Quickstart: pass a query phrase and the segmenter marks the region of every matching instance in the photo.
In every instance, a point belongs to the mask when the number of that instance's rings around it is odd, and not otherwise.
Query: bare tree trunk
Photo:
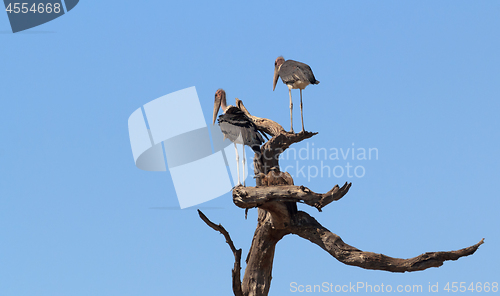
[[[276,244],[285,235],[289,233],[287,230],[274,228],[268,212],[259,208],[259,222],[255,232],[251,247],[247,259],[247,265],[243,279],[242,288],[244,295],[268,295],[272,277],[272,268]]]

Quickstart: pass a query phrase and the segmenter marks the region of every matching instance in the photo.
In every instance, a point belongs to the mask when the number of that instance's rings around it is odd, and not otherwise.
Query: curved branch
[[[291,226],[291,232],[316,244],[325,250],[342,263],[360,267],[367,269],[381,270],[393,272],[409,272],[423,270],[432,267],[438,267],[443,265],[444,261],[452,260],[456,260],[461,257],[473,254],[484,241],[484,238],[476,244],[469,247],[454,251],[442,252],[428,252],[412,258],[406,259],[395,258],[376,253],[362,251],[343,242],[341,238],[324,227],[312,217],[304,212],[297,212],[297,218],[300,222],[298,227],[296,224]]]
[[[282,133],[287,133],[282,126],[277,123],[274,121],[266,118],[262,118],[251,115],[244,105],[242,101],[237,98],[236,99],[236,106],[246,114],[254,123],[258,128],[260,130],[270,135],[274,136],[278,135]]]
[[[303,186],[284,185],[278,186],[256,187],[236,187],[233,191],[233,201],[239,208],[250,208],[262,206],[267,202],[274,201],[299,202],[303,202],[308,205],[315,207],[321,212],[322,208],[332,202],[340,199],[347,193],[351,186],[351,183],[346,183],[340,188],[337,184],[329,191],[323,194],[319,194],[312,191],[308,188]]]
[[[242,249],[236,249],[233,242],[230,237],[229,233],[228,233],[221,224],[217,225],[209,220],[199,209],[198,211],[199,215],[202,220],[210,227],[224,235],[225,238],[234,255],[235,259],[234,267],[232,270],[232,282],[233,292],[235,296],[243,296],[240,273],[241,267],[241,257]]]

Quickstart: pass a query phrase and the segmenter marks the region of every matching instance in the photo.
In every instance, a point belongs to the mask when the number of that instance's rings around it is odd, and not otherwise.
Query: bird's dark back
[[[235,107],[229,107],[225,113],[219,116],[218,121],[220,127],[223,134],[230,140],[239,144],[244,144],[251,147],[255,150],[255,146],[260,146],[264,141],[256,126],[239,108]],[[240,134],[241,138],[239,139]]]
[[[318,84],[319,82],[315,78],[311,68],[307,64],[292,60],[286,60],[281,66],[279,71],[279,75],[285,84],[293,83],[297,81],[309,81],[310,84]]]

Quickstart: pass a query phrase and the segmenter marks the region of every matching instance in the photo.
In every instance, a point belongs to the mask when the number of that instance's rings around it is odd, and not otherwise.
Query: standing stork
[[[275,66],[273,82],[273,92],[275,88],[279,77],[281,77],[282,81],[289,87],[290,107],[291,127],[291,131],[293,134],[293,114],[292,116],[293,105],[291,93],[291,89],[300,89],[300,104],[302,124],[302,132],[304,132],[303,112],[302,97],[302,91],[307,85],[312,84],[319,84],[320,82],[316,80],[312,71],[310,67],[306,64],[292,60],[286,60],[281,56],[275,60]]]
[[[215,122],[219,109],[222,109],[223,114],[219,116],[218,121],[221,130],[224,135],[224,139],[227,138],[234,143],[236,154],[236,158],[238,174],[238,185],[241,185],[239,170],[239,158],[236,144],[243,144],[243,174],[245,174],[245,145],[250,146],[255,153],[260,153],[260,146],[264,141],[255,124],[237,107],[231,105],[229,106],[226,105],[226,92],[222,89],[218,89],[215,94],[215,98],[213,114],[213,125]],[[243,186],[245,186],[245,178],[243,175]]]

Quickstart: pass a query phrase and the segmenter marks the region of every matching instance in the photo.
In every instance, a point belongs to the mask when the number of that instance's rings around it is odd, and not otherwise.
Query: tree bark
[[[229,233],[228,233],[221,224],[217,225],[209,220],[199,209],[198,213],[201,219],[210,227],[224,235],[225,239],[233,253],[235,260],[234,266],[232,270],[232,284],[233,292],[235,296],[244,296],[241,285],[241,278],[240,274],[241,266],[241,257],[242,249],[236,249],[233,242],[230,237]]]
[[[438,267],[442,265],[444,261],[452,260],[456,260],[461,257],[473,254],[484,241],[484,239],[472,246],[455,251],[441,252],[428,252],[412,258],[406,259],[395,258],[384,255],[371,252],[364,252],[343,242],[341,238],[324,227],[307,213],[300,211],[297,216],[300,221],[300,226],[291,226],[291,233],[295,234],[316,244],[344,264],[356,266],[367,269],[382,270],[394,272],[409,272],[423,270],[432,267]]]
[[[242,288],[243,293],[247,296],[268,295],[272,277],[272,268],[276,244],[285,235],[289,233],[288,229],[280,227],[272,227],[278,222],[272,221],[270,212],[262,209],[259,209],[258,225],[256,229],[248,256],[246,261],[247,265],[245,271],[243,279]]]
[[[235,205],[241,208],[252,208],[264,205],[266,202],[275,201],[301,202],[316,208],[321,212],[322,208],[332,202],[341,199],[348,191],[352,184],[347,182],[340,188],[337,184],[329,191],[323,194],[319,194],[312,191],[308,188],[303,186],[284,185],[280,186],[258,187],[245,187],[239,186],[233,189],[233,201]]]

